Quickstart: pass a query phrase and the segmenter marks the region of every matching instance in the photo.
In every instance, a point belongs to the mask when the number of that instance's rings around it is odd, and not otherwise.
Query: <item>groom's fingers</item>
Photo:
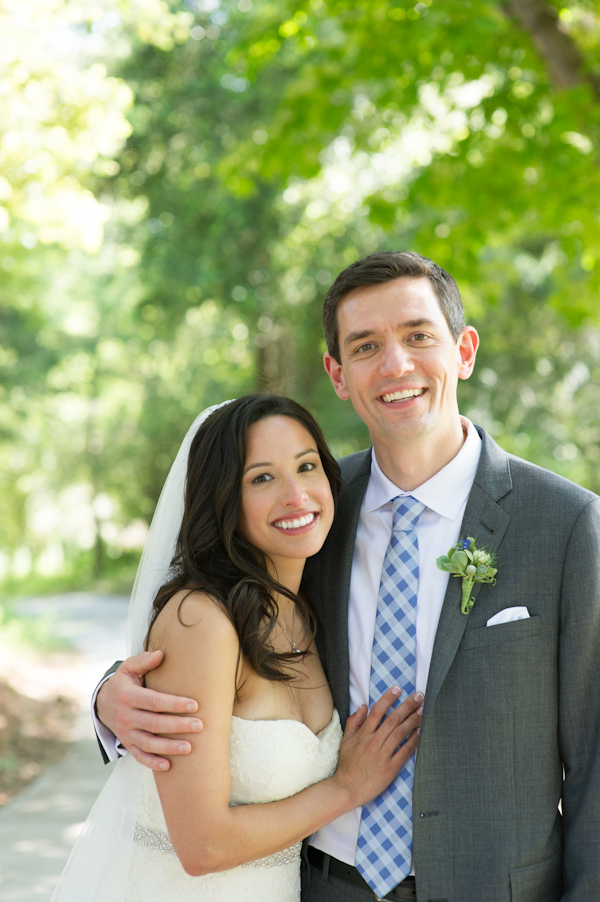
[[[168,714],[155,714],[145,710],[132,711],[132,721],[135,715],[135,722],[131,724],[131,733],[135,730],[142,731],[149,734],[166,734],[199,733],[203,728],[202,722],[197,716],[191,717],[184,717]]]
[[[132,730],[129,735],[130,742],[129,751],[134,747],[144,754],[151,756],[183,756],[189,754],[191,750],[191,743],[181,737],[173,738],[166,736],[159,736],[140,730]]]
[[[187,733],[200,732],[203,723],[194,714],[198,707],[196,701],[190,698],[160,693],[141,686],[141,673],[155,666],[155,657],[144,654],[126,660],[119,668],[100,688],[96,702],[96,709],[100,721],[108,727],[127,749],[136,744],[143,751],[155,751],[145,747],[147,742],[136,742],[131,737],[132,732],[137,730],[141,733]],[[159,747],[158,754],[165,754]],[[163,659],[160,653],[157,660]]]
[[[131,681],[130,691],[134,694],[136,686],[142,689],[142,695],[136,697],[144,699],[144,703],[137,706],[151,711],[174,713],[187,713],[196,711],[198,706],[194,699],[170,695],[150,690],[144,688],[142,678],[149,672],[157,667],[162,663],[164,655],[160,649],[152,652],[144,652],[126,659],[120,666],[115,675],[121,674],[125,679]]]
[[[126,695],[122,697],[123,704],[140,710],[154,713],[156,716],[164,714],[193,714],[198,708],[197,702],[191,698],[173,695],[153,690],[131,683],[126,690]],[[161,725],[160,732],[188,732],[189,729],[163,730]],[[152,731],[152,727],[144,727]]]
[[[139,763],[154,771],[164,772],[171,768],[170,762],[168,759],[159,757],[155,755],[149,754],[144,752],[133,744],[128,750]]]
[[[119,669],[126,673],[140,677],[159,666],[162,662],[164,654],[161,650],[155,650],[152,652],[143,652],[137,655],[129,657],[121,663]]]

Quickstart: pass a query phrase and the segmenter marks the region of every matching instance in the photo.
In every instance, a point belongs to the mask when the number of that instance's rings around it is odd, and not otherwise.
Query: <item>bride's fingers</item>
[[[416,749],[419,741],[419,734],[418,729],[415,729],[406,741],[394,754],[391,760],[398,771],[404,766]]]
[[[384,742],[390,734],[409,719],[416,711],[419,712],[419,720],[422,713],[423,697],[422,693],[415,693],[404,701],[401,705],[390,713],[377,729],[379,734]],[[405,729],[406,736],[411,729]]]
[[[420,708],[395,726],[388,734],[383,744],[390,751],[397,748],[400,744],[404,742],[408,736],[415,732],[420,728],[422,715],[422,708]]]
[[[384,720],[383,719],[392,704],[397,701],[401,691],[399,687],[393,686],[371,707],[365,726],[375,731],[381,732],[381,738],[383,742],[391,730],[395,728],[399,721],[403,720],[423,703],[423,694],[415,693],[406,700]]]
[[[365,721],[365,728],[373,731],[377,730],[384,716],[392,704],[396,702],[401,692],[400,686],[393,686],[385,692],[378,701],[374,703]]]
[[[358,708],[356,712],[347,718],[344,733],[345,737],[348,738],[354,735],[362,725],[366,719],[367,715],[367,706],[363,704]]]

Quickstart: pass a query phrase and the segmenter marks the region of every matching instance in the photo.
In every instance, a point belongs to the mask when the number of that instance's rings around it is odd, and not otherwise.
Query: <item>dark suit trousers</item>
[[[373,893],[351,885],[330,875],[325,880],[321,870],[310,866],[310,881],[305,870],[303,868],[302,895],[303,902],[374,902],[375,897]]]
[[[322,869],[312,866],[304,859],[302,863],[302,902],[375,902],[376,896],[371,890],[358,887],[341,880],[330,874],[324,874]],[[407,890],[407,898],[415,899],[414,895]]]

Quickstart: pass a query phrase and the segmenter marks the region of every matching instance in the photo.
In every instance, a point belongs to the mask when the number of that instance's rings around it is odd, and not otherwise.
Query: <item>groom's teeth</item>
[[[396,392],[383,395],[382,398],[386,403],[393,401],[402,400],[406,399],[406,398],[418,396],[422,394],[424,390],[423,388],[419,389],[404,390],[400,392]]]
[[[289,521],[280,521],[276,523],[277,526],[284,529],[295,529],[307,525],[313,521],[315,516],[313,512],[298,519],[294,519]]]

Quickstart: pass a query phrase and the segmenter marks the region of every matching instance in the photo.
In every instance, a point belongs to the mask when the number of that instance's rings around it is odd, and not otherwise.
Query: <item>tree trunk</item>
[[[587,82],[593,89],[597,97],[600,98],[600,82],[590,73],[585,71],[584,60],[573,40],[564,29],[555,9],[543,0],[509,0],[506,8],[510,13],[530,35],[540,56],[545,62],[550,80],[558,90],[567,89]]]

